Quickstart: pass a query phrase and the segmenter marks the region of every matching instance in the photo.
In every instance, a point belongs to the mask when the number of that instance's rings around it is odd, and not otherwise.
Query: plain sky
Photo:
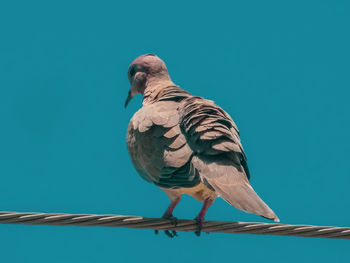
[[[344,0],[290,1],[108,1],[35,1],[2,1],[0,7],[0,211],[120,214],[156,217],[161,216],[169,201],[164,193],[138,176],[129,159],[125,141],[128,121],[141,104],[141,97],[136,97],[125,111],[123,107],[129,87],[127,76],[128,65],[136,57],[145,53],[155,53],[166,62],[173,81],[193,94],[213,100],[231,115],[240,129],[252,176],[251,183],[259,194],[279,216],[282,223],[340,226],[350,226],[349,194],[350,178],[349,158],[350,110],[350,47],[350,3]],[[95,227],[0,225],[0,244],[1,262],[253,262],[349,262],[349,240],[224,234],[204,234],[199,238],[192,233],[182,233],[174,240],[162,234],[155,236],[151,230]],[[218,199],[206,215],[209,220],[269,222],[263,218],[241,212]],[[186,196],[174,212],[180,218],[195,218],[202,204]]]

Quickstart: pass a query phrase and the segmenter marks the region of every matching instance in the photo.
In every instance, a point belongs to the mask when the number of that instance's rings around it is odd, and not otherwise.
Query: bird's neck
[[[170,77],[169,79],[165,78],[166,79],[151,79],[148,81],[147,81],[145,89],[142,95],[143,95],[143,105],[154,103],[157,99],[158,94],[164,89],[171,86],[177,86],[171,81]]]

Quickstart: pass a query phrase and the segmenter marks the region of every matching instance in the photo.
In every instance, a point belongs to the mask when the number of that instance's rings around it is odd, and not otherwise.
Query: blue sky
[[[154,217],[161,216],[169,202],[165,194],[139,177],[130,162],[125,143],[128,121],[141,104],[140,96],[134,99],[126,111],[123,107],[128,90],[127,67],[134,58],[145,53],[156,53],[166,62],[173,81],[193,94],[213,100],[232,116],[240,129],[252,176],[251,183],[259,194],[279,216],[282,223],[349,226],[349,184],[350,85],[349,74],[350,66],[349,1],[217,1],[213,2],[115,1],[10,1],[0,3],[0,115],[1,119],[0,146],[0,211],[127,214]],[[265,262],[348,262],[348,240],[244,235],[213,234],[197,237],[191,233],[180,233],[179,237],[171,240],[163,235],[155,236],[152,231],[111,228],[0,225],[0,251],[3,262],[121,262],[151,261],[156,262],[220,262],[224,261]],[[207,214],[207,219],[218,220],[269,222],[264,219],[234,209],[222,200],[217,200]],[[186,196],[174,212],[180,218],[194,218],[202,204]]]

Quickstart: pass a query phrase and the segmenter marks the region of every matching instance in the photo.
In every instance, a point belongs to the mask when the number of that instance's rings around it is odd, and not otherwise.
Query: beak
[[[133,97],[132,92],[131,94],[131,90],[129,90],[127,98],[125,102],[124,108],[125,106],[125,109]]]

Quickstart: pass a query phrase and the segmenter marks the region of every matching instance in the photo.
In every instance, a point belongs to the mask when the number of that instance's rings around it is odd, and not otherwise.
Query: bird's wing
[[[196,185],[200,180],[199,176],[191,166],[191,160],[193,153],[180,129],[179,124],[178,102],[170,101],[160,101],[143,107],[134,115],[129,124],[127,136],[127,145],[133,163],[136,169],[144,179],[157,185],[165,188],[188,187]]]
[[[242,147],[237,127],[229,115],[219,107],[212,102],[199,97],[191,97],[182,101],[179,108],[180,122],[180,127],[182,132],[185,136],[189,146],[193,150],[194,155],[191,161],[192,165],[199,174],[202,181],[213,188],[218,195],[235,207],[244,211],[260,215],[270,219],[279,220],[273,211],[259,198],[249,183],[249,173],[245,154]]]

